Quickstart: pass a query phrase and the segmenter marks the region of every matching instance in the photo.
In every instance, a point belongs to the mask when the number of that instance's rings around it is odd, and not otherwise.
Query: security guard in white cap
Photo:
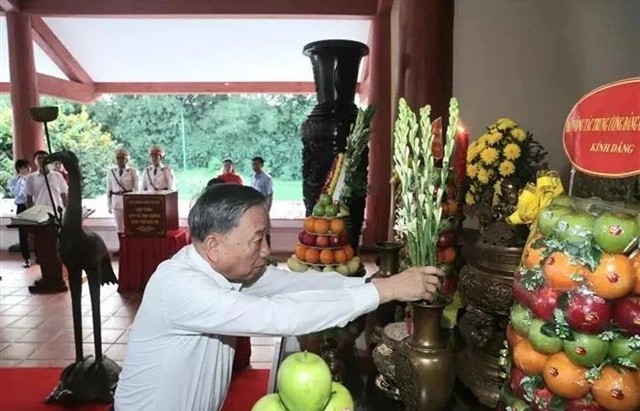
[[[114,214],[117,230],[119,234],[124,233],[123,200],[123,194],[131,192],[138,191],[139,183],[138,173],[135,169],[127,167],[127,163],[129,159],[129,153],[124,149],[118,149],[115,154],[116,158],[117,167],[111,168],[107,176],[108,209],[110,213]]]
[[[175,191],[175,182],[173,172],[170,167],[162,164],[162,160],[165,154],[162,148],[154,145],[150,147],[149,153],[152,164],[143,170],[142,191],[165,191],[163,190]]]

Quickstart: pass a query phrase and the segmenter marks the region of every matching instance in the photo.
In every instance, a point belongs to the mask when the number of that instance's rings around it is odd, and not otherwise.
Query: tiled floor
[[[48,295],[31,295],[26,287],[40,277],[39,266],[35,265],[27,269],[22,268],[20,255],[2,250],[0,254],[0,319],[0,367],[43,367],[48,366],[63,367],[69,364],[75,356],[70,294],[68,292]],[[126,353],[129,329],[140,302],[140,294],[121,295],[116,290],[118,285],[106,285],[101,288],[101,308],[103,352],[112,359],[121,363]],[[251,363],[254,368],[270,368],[275,338],[252,338],[252,352]],[[90,303],[88,287],[86,281],[83,285],[82,300],[84,355],[94,354]],[[117,260],[114,264],[117,270]]]

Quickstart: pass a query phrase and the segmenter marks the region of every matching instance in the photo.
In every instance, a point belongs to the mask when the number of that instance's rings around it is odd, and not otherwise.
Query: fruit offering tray
[[[597,411],[601,410],[640,411],[640,251],[638,244],[640,233],[640,211],[593,199],[558,197],[539,212],[514,280],[513,295],[516,302],[511,310],[507,336],[508,355],[506,363],[510,374],[501,397],[502,408],[510,410],[538,410]]]

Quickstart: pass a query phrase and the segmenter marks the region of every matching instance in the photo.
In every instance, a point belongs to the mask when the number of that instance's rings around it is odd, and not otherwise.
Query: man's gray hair
[[[266,197],[252,187],[234,184],[214,184],[203,191],[189,212],[188,221],[191,236],[202,243],[208,235],[215,233],[226,233],[237,227],[242,216],[247,210],[255,206],[264,206],[266,202]]]

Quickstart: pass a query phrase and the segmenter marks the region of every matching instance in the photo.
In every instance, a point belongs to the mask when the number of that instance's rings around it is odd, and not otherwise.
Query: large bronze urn
[[[459,379],[472,391],[482,404],[493,407],[498,404],[501,388],[506,376],[500,364],[500,351],[503,347],[510,308],[513,302],[512,293],[513,278],[524,248],[504,245],[512,242],[519,229],[501,223],[493,223],[484,230],[478,241],[465,247],[464,254],[467,263],[461,270],[459,288],[467,300],[467,308],[460,320],[460,332],[465,341],[465,347],[458,355]]]
[[[303,157],[303,194],[306,211],[306,215],[310,215],[318,199],[334,159],[337,154],[345,151],[347,137],[357,116],[357,107],[354,103],[359,67],[362,58],[370,52],[366,44],[347,40],[324,40],[310,43],[303,47],[303,54],[309,57],[312,64],[317,96],[317,104],[309,115],[302,127]],[[351,196],[349,200],[350,217],[347,222],[350,244],[357,251],[361,229],[363,224],[366,192]],[[366,149],[360,164],[361,172],[366,173],[368,162],[368,153]]]

